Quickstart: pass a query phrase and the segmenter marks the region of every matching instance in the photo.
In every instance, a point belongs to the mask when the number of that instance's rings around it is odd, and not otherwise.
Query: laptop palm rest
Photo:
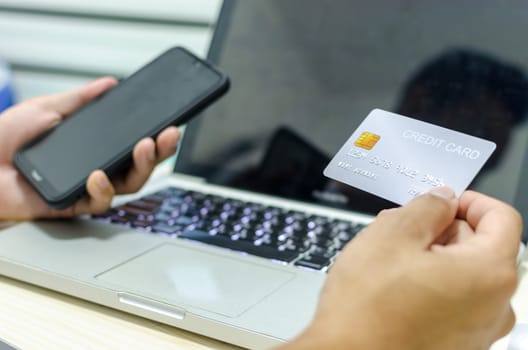
[[[170,244],[163,244],[96,276],[96,278],[116,287],[117,290],[144,296],[183,308],[192,308],[205,310],[229,317],[236,317],[284,285],[296,275],[292,273],[220,255],[213,254],[196,249]]]

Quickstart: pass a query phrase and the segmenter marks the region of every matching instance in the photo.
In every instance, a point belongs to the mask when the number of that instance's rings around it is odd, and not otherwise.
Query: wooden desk
[[[0,338],[23,350],[41,349],[125,349],[129,350],[140,349],[155,349],[159,350],[172,349],[208,349],[231,350],[241,348],[122,312],[4,277],[0,277]]]

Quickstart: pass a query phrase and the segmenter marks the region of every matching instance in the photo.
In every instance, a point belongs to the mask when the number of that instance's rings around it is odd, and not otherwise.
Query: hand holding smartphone
[[[170,49],[107,92],[70,116],[63,122],[43,135],[32,141],[17,152],[14,161],[15,165],[48,204],[55,209],[62,209],[71,205],[85,193],[86,181],[90,173],[96,169],[101,169],[111,176],[124,167],[130,160],[134,145],[144,137],[155,137],[165,128],[171,125],[180,125],[186,122],[225,93],[229,85],[228,77],[207,62],[198,58],[185,49],[177,47]]]

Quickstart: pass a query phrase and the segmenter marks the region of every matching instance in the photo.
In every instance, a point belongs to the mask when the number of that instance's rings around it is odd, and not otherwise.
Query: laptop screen
[[[392,111],[493,141],[498,145],[497,150],[470,187],[513,204],[522,210],[528,206],[521,197],[526,166],[528,87],[528,46],[525,39],[528,2],[464,1],[373,0],[369,1],[333,0],[246,0],[227,3],[221,16],[211,55],[230,76],[232,83],[231,91],[189,127],[175,170],[206,178],[209,182],[371,214],[395,205],[358,190],[341,186],[323,176],[322,171],[328,162],[368,113],[375,108]]]

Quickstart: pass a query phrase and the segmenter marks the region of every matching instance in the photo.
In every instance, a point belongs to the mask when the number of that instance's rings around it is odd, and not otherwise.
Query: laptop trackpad
[[[96,278],[115,286],[120,291],[129,292],[184,308],[190,306],[230,317],[236,317],[255,304],[285,284],[294,277],[292,273],[239,260],[196,249],[169,244],[164,244],[96,276]]]

